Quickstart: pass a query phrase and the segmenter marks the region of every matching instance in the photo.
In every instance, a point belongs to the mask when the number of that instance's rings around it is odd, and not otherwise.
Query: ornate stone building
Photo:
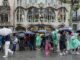
[[[10,3],[10,1],[6,0],[0,0],[0,28],[4,27],[8,27],[13,28],[14,27],[13,22],[13,12],[11,11],[13,11],[11,7],[12,7]]]
[[[31,24],[31,26],[36,25],[42,24],[56,27],[62,24],[66,24],[64,25],[69,26],[70,15],[70,11],[71,7],[70,9],[70,4],[66,4],[65,2],[65,4],[58,0],[15,0],[15,28],[17,25],[21,25],[26,28],[28,28]],[[33,30],[38,28],[32,28]],[[46,26],[45,30],[47,28]]]
[[[72,26],[76,23],[74,22],[73,21],[75,17],[76,19],[77,13],[76,16],[74,14],[76,13],[73,13],[72,9],[74,5],[74,4],[70,2],[75,1],[73,0],[60,0],[62,1],[58,0],[0,0],[0,4],[1,2],[0,6],[2,6],[3,6],[3,8],[1,7],[0,10],[0,21],[4,21],[5,19],[6,18],[7,24],[11,24],[8,26],[14,26],[14,28],[19,27],[17,26],[21,26],[25,28],[26,29],[34,30],[43,29],[51,30],[51,28],[56,27],[57,27],[64,24],[66,26],[70,26],[68,25]],[[3,11],[5,13],[7,14],[3,14],[1,11]],[[3,17],[5,17],[5,18],[2,18],[3,15],[7,15]],[[0,24],[3,24],[4,22],[3,23],[1,22]],[[6,1],[6,3],[3,2]],[[5,7],[7,8],[4,8]]]

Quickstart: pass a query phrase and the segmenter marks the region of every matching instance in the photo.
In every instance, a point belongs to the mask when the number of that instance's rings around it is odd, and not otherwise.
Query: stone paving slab
[[[80,60],[80,55],[71,55],[59,56],[58,54],[54,53],[49,56],[45,56],[43,52],[41,51],[26,51],[22,52],[16,52],[12,57],[10,54],[8,58],[3,58],[2,55],[3,57],[3,53],[0,53],[0,60]]]

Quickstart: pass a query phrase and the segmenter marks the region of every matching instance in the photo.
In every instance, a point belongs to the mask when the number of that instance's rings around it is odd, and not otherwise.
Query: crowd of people
[[[8,57],[8,52],[10,52],[13,56],[13,53],[15,53],[17,47],[17,43],[19,46],[18,50],[21,51],[23,51],[27,49],[25,48],[32,50],[44,50],[45,55],[48,55],[53,52],[50,51],[53,51],[59,53],[59,55],[64,55],[69,53],[74,54],[79,54],[80,40],[80,34],[79,33],[69,32],[64,30],[60,31],[56,29],[54,31],[45,33],[44,34],[40,33],[42,34],[38,33],[32,34],[25,34],[25,36],[21,37],[17,36],[17,35],[15,32],[13,35],[1,36],[0,34],[0,51],[4,51],[5,55],[2,57]],[[9,49],[9,48],[12,43],[12,48]]]

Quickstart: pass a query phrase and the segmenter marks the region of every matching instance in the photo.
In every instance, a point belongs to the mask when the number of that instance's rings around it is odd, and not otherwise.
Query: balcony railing
[[[13,25],[9,22],[0,22],[0,26],[11,26]]]

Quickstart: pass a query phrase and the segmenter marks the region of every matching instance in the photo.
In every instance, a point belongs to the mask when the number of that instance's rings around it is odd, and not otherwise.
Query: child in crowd
[[[18,37],[17,39],[16,35],[14,35],[13,46],[12,50],[15,52],[16,50],[16,45],[18,42]]]
[[[45,47],[45,55],[48,56],[49,55],[51,50],[53,50],[53,48],[52,48],[49,40],[46,40]]]

